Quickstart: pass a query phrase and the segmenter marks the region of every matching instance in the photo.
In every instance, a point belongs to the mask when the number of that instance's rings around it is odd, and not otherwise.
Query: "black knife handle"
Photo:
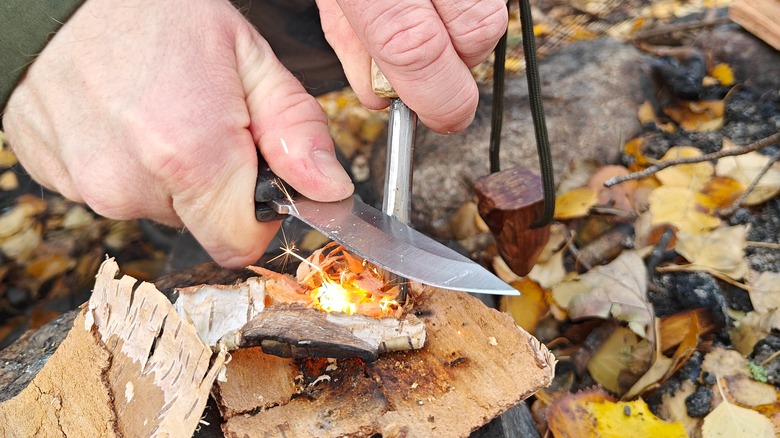
[[[271,222],[285,219],[286,215],[280,214],[275,211],[270,204],[271,201],[290,198],[294,196],[296,192],[292,187],[276,175],[272,171],[263,157],[258,153],[258,172],[255,189],[255,215],[257,220],[261,222]]]

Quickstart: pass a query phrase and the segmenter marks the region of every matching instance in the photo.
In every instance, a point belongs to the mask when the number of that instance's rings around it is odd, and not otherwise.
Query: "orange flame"
[[[312,299],[312,306],[327,312],[340,312],[348,314],[359,314],[375,317],[386,317],[395,315],[401,305],[395,299],[400,288],[388,284],[381,271],[363,259],[350,254],[342,246],[332,243],[312,254],[298,269],[298,281],[307,288]]]

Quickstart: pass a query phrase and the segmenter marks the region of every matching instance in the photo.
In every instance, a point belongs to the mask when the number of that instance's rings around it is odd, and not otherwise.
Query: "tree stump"
[[[148,283],[140,283],[128,276],[116,278],[117,266],[111,259],[102,266],[91,300],[78,312],[68,334],[40,372],[27,385],[0,404],[0,436],[30,436],[34,431],[75,436],[149,436],[155,433],[191,437],[199,425],[210,389],[216,394],[225,436],[268,436],[312,434],[317,436],[366,435],[381,433],[385,436],[466,436],[550,382],[554,371],[554,358],[537,340],[515,325],[510,317],[486,306],[465,293],[413,286],[414,316],[425,324],[428,336],[422,349],[382,354],[374,363],[356,359],[290,359],[264,354],[259,347],[236,350],[228,362],[223,350],[212,351],[199,337],[194,326],[175,312],[168,296]],[[207,278],[230,278],[247,274],[219,272],[179,275],[157,282],[165,290]],[[0,367],[0,382],[14,387],[19,381],[18,367]],[[33,346],[29,336],[21,343]]]

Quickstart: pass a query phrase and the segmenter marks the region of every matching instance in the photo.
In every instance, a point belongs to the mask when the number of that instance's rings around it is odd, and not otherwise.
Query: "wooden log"
[[[526,332],[516,326],[509,316],[489,308],[468,294],[415,286],[414,313],[426,324],[428,337],[424,349],[385,354],[372,363],[351,359],[330,362],[323,373],[307,377],[301,363],[288,359],[270,358],[258,348],[237,350],[227,367],[226,380],[218,383],[216,393],[224,419],[223,430],[227,436],[316,436],[320,437],[381,435],[414,437],[443,436],[465,436],[551,382],[555,361],[547,349]]]
[[[544,202],[541,178],[524,167],[518,166],[482,177],[475,181],[474,186],[478,200],[479,213],[495,237],[500,254],[510,268],[519,276],[524,276],[532,269],[549,238],[550,232],[549,225],[531,230],[531,224],[542,215]]]
[[[225,354],[219,353],[213,356],[211,350],[201,342],[192,326],[181,320],[165,297],[152,285],[127,276],[117,279],[118,267],[112,258],[101,266],[92,297],[76,318],[72,329],[48,362],[27,387],[14,397],[0,404],[0,436],[149,436],[154,434],[170,436],[190,436],[198,425],[212,385],[225,361]]]
[[[780,1],[776,0],[737,0],[731,6],[729,10],[729,18],[777,50],[780,50],[780,28],[777,24],[780,20]]]

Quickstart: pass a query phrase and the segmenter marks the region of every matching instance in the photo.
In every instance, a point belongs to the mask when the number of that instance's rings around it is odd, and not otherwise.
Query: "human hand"
[[[372,57],[405,104],[416,111],[421,121],[435,131],[446,133],[465,129],[473,119],[478,101],[478,90],[469,69],[486,59],[506,30],[508,16],[505,0],[317,0],[325,36],[342,62],[348,80],[363,104],[372,109],[387,107],[388,100],[377,97],[373,92],[370,81],[370,61]]]
[[[3,122],[9,140],[22,164],[39,183],[75,201],[85,202],[99,214],[116,219],[148,218],[174,226],[186,226],[216,261],[228,267],[242,267],[259,259],[279,225],[255,221],[253,193],[257,171],[256,144],[273,171],[305,196],[321,201],[337,201],[350,195],[354,187],[334,156],[334,147],[327,128],[327,120],[318,103],[278,61],[265,41],[227,0],[136,0],[123,3],[115,0],[88,0],[50,41],[14,91],[6,107]]]

